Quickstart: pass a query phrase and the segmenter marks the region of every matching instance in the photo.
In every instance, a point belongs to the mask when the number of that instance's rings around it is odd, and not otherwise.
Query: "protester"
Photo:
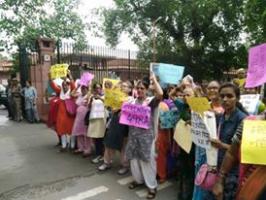
[[[219,170],[226,151],[230,148],[231,140],[238,127],[247,115],[243,110],[241,112],[242,107],[238,107],[239,103],[240,96],[240,92],[239,88],[235,85],[231,83],[225,83],[220,87],[219,92],[220,97],[222,101],[222,105],[224,109],[224,113],[217,118],[218,124],[218,139],[211,139],[212,145],[218,149],[218,163],[217,168]],[[226,193],[224,196],[224,200],[230,200],[235,199],[238,181],[238,176],[239,170],[238,166],[234,167],[228,174],[228,176],[225,181],[225,189]],[[208,191],[203,199],[210,200],[215,198],[211,191]]]
[[[66,151],[69,144],[67,143],[70,143],[70,147],[73,151],[75,147],[75,144],[74,137],[71,137],[72,129],[75,117],[69,113],[67,109],[66,102],[66,100],[70,100],[71,98],[71,91],[75,89],[75,87],[73,79],[70,71],[68,71],[68,76],[62,83],[62,87],[57,86],[52,80],[51,82],[51,86],[56,93],[60,94],[59,96],[58,109],[56,121],[56,130],[59,135],[61,138],[61,147],[60,152],[64,152]],[[68,136],[70,136],[70,141],[68,142]]]
[[[211,107],[211,111],[216,112],[214,113],[218,115],[221,114],[225,111],[224,110],[221,104],[219,96],[219,92],[220,84],[216,81],[211,81],[207,86],[206,90],[207,92],[207,98],[209,99]],[[195,159],[195,174],[196,176],[199,170],[202,165],[207,163],[206,151],[209,151],[202,147],[196,146]],[[202,200],[206,194],[206,190],[202,189],[200,186],[194,185],[193,200]]]
[[[106,170],[111,168],[112,161],[116,150],[120,151],[120,161],[121,167],[118,171],[118,174],[121,175],[126,174],[129,170],[129,164],[125,156],[125,147],[127,142],[128,130],[128,126],[119,123],[120,116],[121,112],[120,108],[119,110],[113,110],[112,116],[110,120],[106,135],[104,141],[105,146],[104,159],[104,163],[100,166],[98,168],[99,171],[106,171]],[[132,91],[132,84],[128,81],[121,83],[121,91],[123,91],[126,95],[130,95]],[[129,96],[127,100],[128,101],[130,102],[133,98]]]
[[[144,79],[137,83],[137,89],[138,97],[131,103],[138,105],[149,106],[151,109],[151,117],[149,127],[149,129],[144,129],[136,127],[130,126],[129,129],[129,136],[127,145],[126,150],[126,155],[130,162],[131,173],[132,173],[134,180],[129,186],[130,189],[134,189],[141,185],[145,183],[148,188],[148,192],[147,199],[154,199],[156,195],[157,189],[156,172],[155,149],[155,135],[157,126],[154,124],[155,110],[163,96],[163,92],[161,88],[154,75],[155,74],[151,74],[150,80],[155,92],[155,97],[147,97],[146,94],[150,84],[148,79]]]
[[[236,199],[250,200],[248,199],[265,200],[266,198],[266,167],[261,165],[242,165],[242,171],[240,175],[238,186],[238,196]],[[213,188],[213,192],[217,200],[224,200],[223,196],[227,196],[227,190],[225,190],[226,184],[226,180],[228,176],[232,169],[239,166],[240,162],[239,158],[241,155],[239,156],[242,137],[243,129],[243,122],[239,126],[232,139],[232,143],[230,147],[227,151],[225,155],[218,174],[218,178],[216,183]],[[265,116],[259,118],[261,119],[265,119]]]
[[[26,81],[26,86],[27,87],[23,88],[22,95],[24,98],[25,99],[24,104],[27,118],[28,122],[32,123],[40,121],[37,109],[37,92],[35,88],[32,85],[30,80]]]
[[[104,107],[104,98],[102,92],[102,85],[98,83],[94,83],[93,88],[93,94],[89,99],[89,104],[90,114],[89,125],[88,129],[87,134],[88,137],[93,138],[95,146],[96,154],[96,158],[92,159],[92,163],[97,164],[103,161],[104,148],[103,139],[105,134],[106,128],[107,113]],[[100,110],[100,114],[96,117],[92,117],[93,110]]]
[[[84,157],[88,157],[91,153],[91,149],[92,143],[91,139],[87,135],[87,130],[88,128],[86,124],[85,126],[84,119],[88,111],[88,105],[87,107],[88,101],[88,88],[89,86],[82,85],[81,88],[81,93],[78,92],[78,88],[73,92],[73,96],[77,97],[76,101],[74,102],[78,105],[75,119],[72,131],[72,136],[75,136],[77,139],[77,145],[78,149],[74,151],[76,152],[74,153],[82,153]]]

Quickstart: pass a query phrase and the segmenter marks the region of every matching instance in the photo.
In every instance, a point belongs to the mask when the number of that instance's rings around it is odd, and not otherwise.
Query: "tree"
[[[246,48],[241,38],[245,29],[244,22],[244,0],[228,0],[226,1],[220,0],[161,0],[115,0],[116,8],[106,10],[103,12],[104,20],[103,29],[109,44],[116,45],[119,37],[122,32],[126,32],[130,34],[133,41],[140,46],[140,50],[139,57],[150,63],[154,51],[153,47],[154,31],[156,31],[156,53],[157,61],[162,62],[170,62],[186,66],[186,72],[190,73],[196,77],[201,79],[209,77],[216,78],[221,78],[221,73],[226,70],[232,67],[246,67]]]
[[[247,26],[247,30],[250,34],[249,37],[248,37],[251,43],[252,44],[256,44],[260,43],[265,42],[266,38],[266,1],[264,0],[249,0],[246,5],[245,8],[245,21]]]
[[[84,34],[85,25],[83,24],[81,19],[78,15],[74,10],[78,4],[78,0],[29,0],[19,1],[7,0],[0,4],[0,31],[6,34],[5,42],[11,40],[18,44],[25,46],[29,48],[36,44],[34,43],[38,37],[50,37],[57,40],[66,39],[72,38],[76,42],[85,41],[85,32]]]

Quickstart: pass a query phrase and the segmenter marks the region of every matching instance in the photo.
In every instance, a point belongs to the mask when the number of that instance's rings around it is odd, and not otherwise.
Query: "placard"
[[[192,139],[191,130],[191,126],[185,124],[185,121],[181,120],[180,119],[176,126],[174,136],[174,138],[177,143],[185,152],[190,153],[192,145]]]
[[[241,147],[241,163],[250,164],[266,165],[266,121],[258,120],[244,120],[244,124],[243,131]]]
[[[151,63],[150,65],[150,69],[155,75],[159,77],[160,80],[160,84],[163,88],[167,87],[167,84],[173,84],[177,85],[179,83],[183,76],[184,71],[184,67],[170,64],[158,63]]]
[[[92,119],[96,119],[103,118],[105,117],[105,109],[104,105],[101,100],[96,100],[98,99],[94,100],[93,100],[90,113],[90,117],[88,118]]]
[[[79,84],[79,85],[84,86],[88,86],[90,82],[94,77],[94,75],[88,72],[84,72],[86,73],[83,73],[80,79]]]
[[[120,81],[121,80],[113,79],[104,78],[103,81],[103,87],[104,91],[106,89],[114,89],[114,88]]]
[[[112,107],[110,108],[117,110],[115,109],[120,109],[123,103],[123,102],[127,100],[127,95],[118,88],[116,89],[106,89],[105,92],[105,96],[104,103],[106,107]]]
[[[249,50],[248,70],[247,75],[246,83],[245,87],[248,88],[253,88],[261,85],[265,83],[266,81],[266,43],[254,47]]]
[[[52,79],[61,78],[63,78],[67,76],[67,72],[69,65],[67,64],[57,64],[50,67],[50,74]]]
[[[148,106],[137,105],[128,103],[124,103],[121,110],[120,123],[126,125],[142,128],[147,129],[149,129],[150,125],[150,122],[151,108]]]
[[[217,130],[216,120],[215,113],[213,112],[207,111],[205,112],[204,113],[203,120],[206,125],[206,127],[210,135],[210,138],[214,139],[218,139]],[[218,156],[218,149],[214,147],[211,144],[210,148],[206,149],[206,153],[207,163],[209,166],[217,166]]]
[[[260,96],[259,94],[253,94],[249,95],[241,95],[240,100],[241,103],[248,112],[250,114],[257,114],[258,105]]]
[[[206,111],[210,110],[211,108],[207,98],[205,97],[190,97],[186,98],[188,104],[192,111],[193,110],[195,112],[200,113],[203,117],[203,113]]]
[[[191,119],[192,127],[191,125],[192,140],[196,145],[206,149],[209,149],[211,145],[210,142],[210,134],[206,125],[204,122],[203,118],[197,113],[192,111],[191,114]]]

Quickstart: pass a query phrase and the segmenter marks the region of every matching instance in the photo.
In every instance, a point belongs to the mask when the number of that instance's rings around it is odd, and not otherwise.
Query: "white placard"
[[[198,113],[194,112],[193,111],[191,117],[192,127],[191,125],[192,140],[196,145],[206,149],[209,149],[211,145],[210,144],[210,134],[207,127],[202,118]]]
[[[250,114],[257,114],[258,105],[260,96],[259,94],[253,94],[249,95],[241,95],[240,100],[240,102],[248,112]]]
[[[203,119],[210,134],[210,138],[215,139],[217,139],[218,138],[217,133],[216,119],[215,114],[214,112],[207,111],[205,112],[204,113],[204,117]],[[210,148],[206,150],[207,164],[210,166],[217,166],[218,153],[218,149],[212,146],[210,146]]]
[[[105,110],[104,103],[100,100],[96,99],[92,101],[91,109],[90,114],[90,119],[95,119],[104,118],[105,116]]]

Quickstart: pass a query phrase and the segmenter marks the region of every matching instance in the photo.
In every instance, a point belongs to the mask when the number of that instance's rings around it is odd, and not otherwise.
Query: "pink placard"
[[[266,43],[254,47],[249,50],[249,60],[247,76],[245,88],[251,88],[259,86],[265,83],[266,81]]]
[[[151,110],[149,106],[136,105],[134,104],[124,103],[122,106],[120,119],[120,123],[126,125],[142,128],[147,129],[149,129],[150,121]]]
[[[88,86],[89,82],[94,78],[94,75],[88,72],[86,72],[82,74],[79,84],[82,86]]]

